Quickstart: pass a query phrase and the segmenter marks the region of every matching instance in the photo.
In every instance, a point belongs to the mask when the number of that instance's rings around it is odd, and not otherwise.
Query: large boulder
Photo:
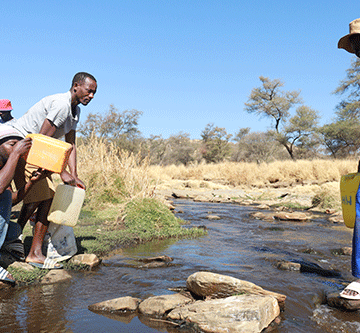
[[[191,299],[181,294],[177,293],[177,294],[166,295],[150,297],[146,299],[140,303],[138,309],[140,313],[147,315],[158,316],[162,316],[166,313],[177,307],[188,303],[193,301]]]
[[[281,294],[265,290],[253,283],[228,276],[209,272],[196,272],[188,277],[186,283],[188,290],[196,295],[201,297],[222,298],[238,294],[268,295],[273,296],[278,300],[280,307],[283,307],[285,302],[286,296]]]
[[[205,301],[197,301],[188,305],[176,308],[168,314],[168,318],[175,320],[185,320],[189,322],[197,324],[203,332],[221,333],[224,332],[229,333],[233,332],[242,333],[247,333],[260,332],[270,324],[280,313],[279,305],[275,297],[271,296],[249,295],[240,295],[225,298]]]

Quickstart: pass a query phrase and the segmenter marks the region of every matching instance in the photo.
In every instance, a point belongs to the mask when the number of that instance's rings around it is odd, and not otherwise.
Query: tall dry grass
[[[77,148],[78,164],[78,170],[79,176],[85,183],[87,187],[87,201],[93,205],[101,204],[105,202],[116,203],[124,202],[136,198],[151,197],[154,189],[151,185],[151,181],[148,175],[148,160],[140,159],[139,156],[131,154],[120,149],[113,144],[93,136],[85,143],[79,144]]]
[[[270,163],[260,163],[262,164],[240,162],[236,163],[232,162],[227,162],[215,164],[196,164],[188,166],[174,166],[174,165],[162,167],[158,166],[150,166],[148,171],[151,178],[160,180],[164,182],[172,180],[208,180],[212,181],[221,180],[233,186],[246,185],[253,185],[257,186],[277,182],[298,182],[312,180],[321,182],[332,181],[338,181],[342,175],[350,173],[356,172],[357,168],[357,160],[300,160],[296,161],[277,161]]]

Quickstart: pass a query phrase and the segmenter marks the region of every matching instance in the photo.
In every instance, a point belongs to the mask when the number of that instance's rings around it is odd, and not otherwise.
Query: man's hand
[[[41,168],[40,168],[37,170],[32,172],[32,174],[29,180],[31,183],[35,183],[42,179],[43,179],[48,176],[52,174],[52,172],[47,170],[45,170]]]
[[[76,186],[81,188],[84,189],[86,188],[84,183],[77,177],[75,177],[68,172],[64,170],[60,175],[61,178],[64,183],[65,184],[73,186]]]
[[[32,145],[32,141],[31,138],[25,138],[25,139],[18,141],[14,146],[12,153],[19,154],[19,156],[22,156],[26,154],[30,149]]]

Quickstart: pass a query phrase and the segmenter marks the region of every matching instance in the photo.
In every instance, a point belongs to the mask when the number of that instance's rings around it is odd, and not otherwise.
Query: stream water
[[[188,276],[197,271],[208,271],[228,275],[252,282],[266,289],[287,295],[284,311],[281,315],[281,322],[274,332],[298,333],[345,332],[360,332],[360,312],[346,312],[328,307],[322,303],[325,293],[340,291],[352,278],[350,271],[350,257],[333,255],[332,250],[351,245],[352,231],[341,225],[334,225],[321,216],[308,222],[285,222],[281,221],[267,222],[248,217],[254,208],[230,204],[195,203],[187,200],[175,200],[176,210],[184,212],[176,215],[190,222],[190,226],[207,226],[208,235],[197,239],[189,240],[169,240],[149,243],[125,250],[106,259],[100,268],[91,272],[71,272],[73,279],[69,282],[51,285],[15,288],[1,296],[0,305],[0,332],[142,332],[182,332],[158,322],[135,316],[102,315],[88,310],[89,305],[110,299],[126,296],[138,297],[143,299],[149,296],[174,293],[167,288],[184,287]],[[313,273],[302,273],[298,271],[282,271],[274,266],[277,260],[313,263],[334,271],[334,276],[324,276]],[[146,268],[139,266],[138,259],[166,255],[174,259],[169,266],[157,268]],[[221,220],[209,220],[205,217],[211,213],[220,216]]]

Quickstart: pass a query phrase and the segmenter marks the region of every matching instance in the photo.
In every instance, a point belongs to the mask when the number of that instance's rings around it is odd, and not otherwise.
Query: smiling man
[[[97,83],[95,78],[90,73],[80,72],[74,76],[69,92],[52,95],[45,97],[33,106],[21,117],[10,125],[25,136],[30,133],[38,133],[57,138],[65,137],[65,141],[71,144],[73,147],[68,163],[69,171],[65,170],[59,175],[63,182],[70,185],[85,188],[84,183],[78,178],[76,162],[76,148],[75,144],[76,130],[80,115],[80,109],[79,104],[86,106],[93,98],[97,89]],[[50,176],[35,184],[31,190],[25,197],[18,221],[22,228],[40,205],[43,211],[49,210],[55,189]],[[34,240],[26,261],[32,263],[42,264],[45,259],[41,251],[42,243],[48,227],[47,214],[36,214],[35,232],[40,237]],[[16,183],[17,188],[23,186],[31,175],[34,170],[32,166],[26,165],[24,173],[24,179]]]

